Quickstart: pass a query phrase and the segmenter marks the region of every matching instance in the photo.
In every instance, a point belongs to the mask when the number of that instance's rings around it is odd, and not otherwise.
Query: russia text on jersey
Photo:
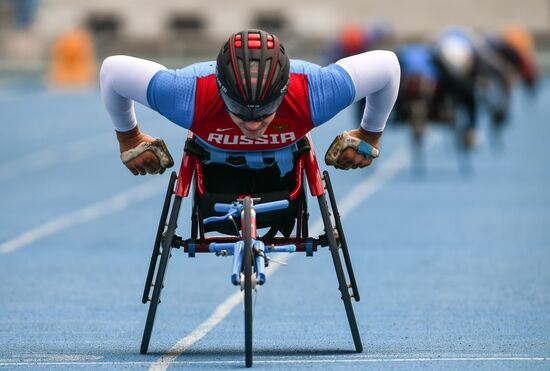
[[[217,133],[209,133],[207,141],[212,144],[239,145],[271,144],[290,144],[296,140],[296,136],[294,132],[285,132],[287,133],[265,134],[258,138],[250,138],[244,135],[232,135]]]

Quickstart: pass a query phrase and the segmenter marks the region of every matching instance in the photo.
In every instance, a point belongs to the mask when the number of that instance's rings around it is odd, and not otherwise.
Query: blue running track
[[[354,305],[365,351],[355,354],[329,252],[322,248],[312,259],[303,255],[281,256],[289,265],[276,264],[255,299],[254,369],[348,369],[459,370],[550,369],[550,79],[546,79],[535,101],[519,92],[514,96],[511,119],[498,146],[482,117],[478,147],[470,157],[471,171],[461,172],[450,131],[432,127],[425,148],[423,177],[412,171],[408,132],[401,126],[388,127],[383,139],[382,154],[373,167],[359,171],[331,171],[362,299]],[[0,369],[233,369],[244,368],[243,309],[230,279],[230,259],[201,254],[192,260],[176,249],[169,267],[148,355],[138,354],[147,311],[141,296],[168,176],[133,177],[121,164],[112,127],[96,89],[76,92],[50,91],[30,85],[0,87],[1,128],[0,191]],[[165,138],[178,163],[186,132],[141,106],[137,111],[143,131]],[[350,127],[351,111],[345,111],[313,134],[318,155],[322,155],[335,134]],[[186,231],[190,204],[185,200],[180,218],[180,230]],[[319,232],[317,211],[311,217],[311,227]]]

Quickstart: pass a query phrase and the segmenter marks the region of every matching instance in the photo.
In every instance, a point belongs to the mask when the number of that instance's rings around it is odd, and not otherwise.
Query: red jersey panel
[[[195,112],[190,130],[197,136],[211,145],[220,149],[241,151],[254,150],[273,150],[291,145],[308,133],[314,127],[309,107],[307,79],[306,74],[297,74],[291,73],[288,90],[283,101],[279,107],[275,117],[263,136],[259,138],[247,138],[233,122],[226,110],[216,84],[215,74],[197,78],[195,98]]]

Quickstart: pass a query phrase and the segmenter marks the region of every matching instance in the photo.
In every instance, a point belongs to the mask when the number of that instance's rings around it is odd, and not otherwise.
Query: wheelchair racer
[[[487,40],[488,46],[503,59],[507,67],[506,71],[511,80],[515,80],[519,77],[524,86],[532,93],[534,93],[539,82],[540,78],[540,72],[537,63],[533,39],[531,34],[520,26],[510,25],[505,27],[501,33],[494,35],[488,35]]]
[[[508,83],[505,74],[504,67],[489,49],[486,44],[482,42],[472,33],[464,28],[452,27],[441,34],[435,43],[433,51],[435,64],[439,73],[438,87],[435,96],[434,104],[435,108],[448,106],[444,103],[449,97],[456,107],[464,108],[467,116],[462,141],[465,148],[471,148],[475,146],[476,142],[477,115],[479,106],[478,101],[478,91],[482,80],[492,81],[499,88],[499,92],[505,90]],[[507,101],[502,93],[500,99],[482,99],[494,121],[499,121],[503,119]],[[437,112],[439,117],[454,116],[445,112]]]
[[[296,143],[311,130],[325,122],[352,103],[366,97],[367,103],[359,128],[338,135],[328,150],[325,161],[339,169],[353,169],[368,166],[378,154],[379,141],[398,93],[400,74],[399,64],[395,55],[388,51],[374,51],[347,57],[325,67],[299,60],[289,60],[285,49],[276,36],[261,30],[250,29],[233,34],[221,48],[216,61],[197,63],[181,69],[171,70],[155,62],[127,56],[111,56],[104,61],[100,73],[101,95],[115,128],[123,162],[134,175],[157,174],[174,164],[163,141],[140,131],[133,107],[134,100],[155,110],[176,124],[190,130],[195,135],[197,143],[210,154],[208,161],[231,164],[229,160],[235,153],[243,156],[249,169],[267,167],[266,157],[271,157],[277,165],[282,176],[292,169],[292,154],[296,149]]]
[[[324,53],[324,61],[328,63],[333,63],[343,58],[369,51],[375,50],[388,43],[392,36],[392,32],[389,26],[383,23],[364,24],[346,23],[343,28],[339,31],[335,40],[330,40]],[[362,119],[364,111],[366,98],[364,98],[353,104],[354,115],[358,122]],[[356,123],[352,123],[354,128]]]

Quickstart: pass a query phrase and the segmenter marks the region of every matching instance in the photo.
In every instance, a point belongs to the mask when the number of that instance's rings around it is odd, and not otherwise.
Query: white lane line
[[[408,164],[410,160],[410,151],[405,147],[400,147],[389,159],[380,165],[380,169],[360,183],[348,193],[347,197],[343,200],[339,209],[342,219],[348,213],[359,205],[366,199],[371,196],[386,183],[396,176],[400,170]],[[241,292],[237,292],[230,297],[216,308],[214,314],[210,317],[189,335],[182,339],[166,353],[159,358],[149,369],[151,371],[164,371],[188,348],[203,337],[225,318],[231,311],[236,306],[241,302],[242,298]],[[310,230],[310,235],[316,235],[322,232],[323,226],[322,220],[318,219]],[[271,264],[268,272],[270,276],[273,275],[280,265]],[[287,254],[277,258],[280,261],[285,262],[292,257],[292,254]],[[222,312],[226,314],[222,318],[218,315]],[[428,143],[432,146],[435,141]],[[207,322],[210,326],[204,326]],[[200,333],[197,329],[201,329]]]
[[[452,362],[546,362],[550,361],[550,356],[538,357],[433,357],[407,358],[373,358],[367,357],[345,358],[298,359],[276,359],[264,360],[258,355],[253,362],[256,364],[326,364],[349,363],[388,363],[392,362],[411,363]],[[150,365],[155,363],[148,361],[113,361],[95,362],[0,362],[0,367],[7,366],[58,366],[62,365],[85,366],[97,366]],[[242,364],[241,360],[228,360],[226,361],[175,361],[170,364],[176,365],[225,365]]]
[[[85,223],[106,215],[123,210],[133,204],[147,199],[157,194],[162,192],[165,179],[163,178],[149,181],[141,185],[120,193],[110,198],[90,205],[82,209],[69,213],[30,230],[10,240],[4,242],[0,244],[0,254],[6,254],[21,248],[38,240],[79,224]]]
[[[104,153],[112,150],[112,142],[115,136],[109,133],[83,139],[54,147],[43,149],[22,157],[5,162],[0,164],[0,182],[8,180],[18,176],[53,167],[61,163],[66,164],[66,163],[75,162],[85,159],[90,158],[99,153]]]
[[[180,340],[173,346],[157,361],[151,364],[149,370],[159,371],[164,370],[168,367],[168,365],[176,363],[176,359],[180,355],[194,343],[199,340],[207,334],[227,316],[233,308],[239,304],[242,300],[242,293],[238,290],[217,307],[213,314],[205,321],[198,326],[192,333]]]

